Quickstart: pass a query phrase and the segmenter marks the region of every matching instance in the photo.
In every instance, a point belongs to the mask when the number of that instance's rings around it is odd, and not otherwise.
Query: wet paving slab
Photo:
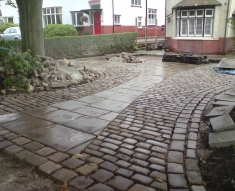
[[[64,125],[71,128],[84,132],[93,134],[94,133],[98,131],[104,129],[102,128],[106,127],[109,122],[109,121],[104,120],[92,117],[86,116],[79,118],[75,120],[73,120],[63,124]]]
[[[51,127],[47,127],[47,128],[44,127],[25,133],[25,136],[30,138],[41,143],[61,151],[66,151],[72,148],[88,141],[95,138],[95,136],[79,131],[60,125],[54,124],[52,124]]]

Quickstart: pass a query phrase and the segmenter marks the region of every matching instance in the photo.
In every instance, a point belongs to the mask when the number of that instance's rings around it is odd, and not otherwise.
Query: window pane
[[[142,27],[142,21],[141,23],[142,18],[138,17],[138,27]]]
[[[195,20],[193,19],[189,19],[189,34],[190,36],[194,36],[194,28],[195,24],[194,26]]]
[[[212,33],[212,27],[213,19],[211,18],[206,18],[205,21],[205,35],[210,35],[211,37]]]
[[[183,11],[181,12],[182,16],[183,17],[189,16],[188,15],[188,11]]]
[[[203,16],[203,10],[197,10],[197,16]]]
[[[202,19],[197,19],[196,22],[196,35],[198,36],[202,36],[202,33],[203,21]]]
[[[51,14],[54,14],[55,10],[54,12],[55,8],[53,8],[55,7],[51,8]]]
[[[16,33],[16,29],[12,28],[11,27],[10,33]]]
[[[189,11],[189,16],[195,16],[195,11]]]
[[[43,9],[43,14],[46,14],[46,9]]]
[[[186,36],[187,34],[187,20],[186,19],[182,19],[181,24],[181,35]]]
[[[206,16],[213,16],[213,10],[206,10]]]
[[[13,23],[13,18],[8,18],[8,22],[11,23]]]
[[[56,13],[62,13],[62,9],[60,8],[56,8]]]
[[[47,21],[46,16],[43,16],[44,27],[45,26],[47,25]]]
[[[179,36],[179,27],[180,29],[179,25],[180,21],[179,23],[180,19],[177,19],[177,36]]]
[[[51,16],[52,22],[51,20],[52,24],[56,24],[55,21],[55,15],[53,15]]]
[[[50,15],[48,16],[47,17],[48,24],[52,24],[51,21],[51,16]]]
[[[77,25],[83,25],[83,21],[81,21],[81,17],[83,16],[83,13],[77,13]]]
[[[47,9],[47,14],[50,14],[50,9]]]
[[[71,12],[72,21],[72,25],[76,25],[75,18],[75,12]]]
[[[180,11],[177,11],[177,17],[180,17]]]
[[[56,18],[57,24],[62,24],[62,15],[56,15]]]

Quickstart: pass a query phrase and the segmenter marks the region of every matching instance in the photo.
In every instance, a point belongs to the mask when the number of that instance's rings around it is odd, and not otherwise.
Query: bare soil
[[[210,149],[208,143],[208,136],[209,134],[212,130],[210,126],[210,122],[207,120],[205,118],[203,123],[201,123],[200,134],[200,138],[198,142],[199,148],[197,151],[201,172],[203,179],[204,186],[205,186],[207,191],[235,191],[235,146],[233,146],[222,148]],[[205,114],[209,112],[210,111],[212,107],[210,106],[205,109]]]
[[[51,180],[38,174],[34,169],[33,167],[29,167],[22,163],[8,156],[6,156],[1,153],[0,154],[0,191],[61,191],[60,185],[56,184]]]

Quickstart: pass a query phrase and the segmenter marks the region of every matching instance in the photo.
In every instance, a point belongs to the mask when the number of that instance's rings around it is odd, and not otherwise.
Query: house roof
[[[221,3],[216,0],[183,0],[177,4],[173,7],[173,9],[177,8],[188,7],[201,6],[205,6],[209,5],[218,6],[222,5]]]

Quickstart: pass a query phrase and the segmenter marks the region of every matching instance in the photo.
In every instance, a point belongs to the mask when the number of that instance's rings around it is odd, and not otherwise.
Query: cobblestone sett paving
[[[71,88],[65,89],[59,89],[54,91],[33,93],[29,94],[28,93],[12,94],[4,96],[0,96],[0,115],[21,111],[29,109],[32,109],[57,103],[64,101],[73,100],[89,95],[117,86],[126,82],[134,78],[139,75],[140,71],[134,67],[127,68],[125,65],[110,64],[107,60],[97,61],[89,61],[92,59],[84,59],[81,63],[81,65],[94,68],[101,73],[101,77],[92,83],[85,84],[74,86],[69,87]],[[93,57],[92,60],[96,60]]]
[[[196,156],[196,142],[202,113],[206,104],[210,101],[213,96],[234,86],[234,76],[217,74],[213,70],[213,66],[210,65],[185,72],[163,81],[147,91],[140,96],[125,109],[108,125],[97,139],[85,149],[84,153],[90,156],[97,156],[98,151],[99,157],[103,159],[108,165],[102,166],[98,166],[118,175],[105,182],[113,188],[120,190],[131,190],[139,184],[143,186],[141,190],[147,190],[151,188],[158,190],[188,190],[192,189],[197,190],[203,189],[201,177]],[[120,186],[117,179],[124,178],[128,180],[126,185]],[[119,168],[109,168],[106,166],[118,166]],[[104,148],[109,149],[104,152]]]
[[[206,105],[213,96],[234,86],[234,76],[218,74],[213,71],[213,65],[200,66],[173,63],[162,63],[158,61],[150,61],[147,68],[145,64],[130,64],[128,68],[136,68],[140,71],[138,77],[122,85],[120,89],[111,89],[107,97],[118,99],[112,92],[121,91],[139,93],[139,97],[132,102],[124,97],[121,98],[124,103],[132,103],[117,111],[118,115],[101,131],[81,133],[75,139],[81,139],[85,133],[88,140],[95,137],[92,142],[84,143],[80,146],[68,150],[67,145],[60,144],[65,140],[73,141],[76,127],[72,122],[84,117],[79,117],[71,122],[67,122],[60,125],[61,121],[53,121],[49,120],[49,124],[39,120],[38,124],[43,123],[48,131],[48,139],[56,140],[55,145],[41,144],[45,140],[40,136],[42,131],[38,128],[28,134],[18,133],[26,130],[20,128],[16,131],[8,117],[1,117],[0,138],[0,151],[18,158],[35,167],[42,173],[62,183],[67,182],[71,190],[139,190],[190,190],[203,190],[201,178],[196,155],[196,142],[202,113]],[[11,114],[12,119],[19,120],[19,124],[27,124],[27,114]],[[58,129],[69,137],[58,137],[54,129]],[[61,101],[47,102],[52,105]],[[101,94],[97,97],[103,98],[107,95]],[[93,113],[96,118],[98,111]],[[96,106],[101,107],[96,103],[91,103]],[[88,107],[82,112],[89,111]],[[37,117],[37,112],[32,115]],[[71,92],[68,90],[60,90],[64,91]],[[196,69],[188,70],[197,67]]]

